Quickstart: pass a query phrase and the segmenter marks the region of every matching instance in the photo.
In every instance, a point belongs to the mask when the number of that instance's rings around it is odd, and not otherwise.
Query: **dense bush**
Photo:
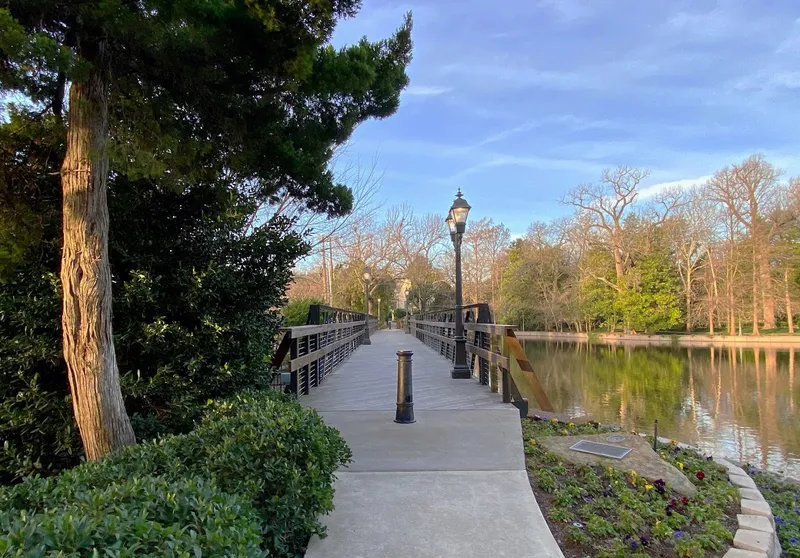
[[[71,549],[113,553],[122,547],[156,555],[172,540],[175,555],[198,548],[211,555],[260,556],[262,551],[271,556],[294,556],[302,551],[310,536],[324,531],[317,517],[332,510],[334,471],[350,461],[350,451],[337,431],[324,425],[319,415],[276,393],[248,393],[211,405],[198,427],[188,434],[169,436],[135,446],[99,462],[86,463],[51,478],[32,477],[21,484],[0,489],[0,540],[0,551],[34,555],[48,550]],[[256,544],[253,533],[259,533],[260,546]],[[228,545],[226,552],[214,552]]]
[[[282,310],[283,315],[286,326],[299,326],[306,325],[307,323],[309,309],[311,305],[324,305],[325,301],[312,297],[305,297],[291,299]]]
[[[268,359],[281,318],[279,312],[292,264],[307,248],[285,219],[274,219],[254,229],[249,224],[253,201],[219,184],[198,185],[178,193],[141,180],[135,184],[118,177],[112,180],[109,201],[111,216],[111,257],[114,282],[113,321],[117,357],[125,402],[139,439],[190,430],[206,401],[267,383],[271,374]],[[37,181],[36,194],[26,196],[42,219],[38,240],[25,249],[22,261],[2,260],[0,291],[0,462],[0,485],[30,474],[49,474],[76,464],[82,453],[70,405],[65,365],[61,357],[59,264],[60,222],[58,182]],[[24,182],[17,167],[7,171],[4,180],[15,185]],[[32,152],[26,156],[33,161],[46,155]],[[29,147],[19,146],[21,154]]]
[[[192,479],[169,482],[162,478],[142,477],[123,481],[103,488],[75,492],[73,499],[37,513],[0,512],[0,555],[20,553],[30,556],[40,556],[58,550],[61,556],[85,556],[96,550],[120,557],[139,556],[197,556],[197,549],[207,556],[267,556],[260,547],[261,535],[257,513],[240,497],[223,493],[210,480]]]

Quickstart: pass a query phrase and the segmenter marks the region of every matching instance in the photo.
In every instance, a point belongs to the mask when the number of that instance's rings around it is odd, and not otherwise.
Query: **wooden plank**
[[[467,344],[467,350],[473,354],[475,354],[495,365],[505,368],[509,368],[509,359],[500,354],[472,345]]]
[[[272,359],[271,363],[273,367],[279,368],[282,364],[284,359],[288,353],[291,347],[292,339],[288,333],[284,333],[284,335]]]
[[[285,328],[281,328],[281,331],[289,333],[291,338],[297,338],[312,335],[318,333],[322,333],[357,326],[363,326],[365,321],[361,321],[333,323],[316,325],[296,326]]]
[[[448,322],[428,321],[412,320],[412,323],[416,324],[417,326],[422,325],[437,327],[444,327],[454,329],[455,327],[455,322]]]
[[[519,367],[522,372],[522,375],[535,398],[539,407],[545,411],[553,412],[553,408],[532,367],[519,341],[514,334],[513,329],[509,329],[504,339],[504,343],[510,351]]]
[[[364,335],[363,331],[359,331],[345,338],[339,340],[313,352],[296,358],[290,361],[290,371],[295,371],[323,357],[339,347],[357,339]]]
[[[447,337],[439,334],[424,330],[417,330],[421,333],[427,336],[432,337],[439,340],[454,346],[455,342],[454,338]]]
[[[493,334],[505,335],[509,329],[513,328],[516,326],[505,324],[496,324],[474,323],[470,322],[464,324],[465,330],[483,332]]]

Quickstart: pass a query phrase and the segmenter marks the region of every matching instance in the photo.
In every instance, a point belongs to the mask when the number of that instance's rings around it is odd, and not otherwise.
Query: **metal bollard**
[[[655,419],[654,426],[654,432],[653,449],[654,451],[658,451],[658,421],[659,420]]]
[[[403,424],[409,424],[415,422],[413,407],[412,366],[412,359],[413,351],[397,351],[398,363],[397,398],[397,405],[395,422]]]

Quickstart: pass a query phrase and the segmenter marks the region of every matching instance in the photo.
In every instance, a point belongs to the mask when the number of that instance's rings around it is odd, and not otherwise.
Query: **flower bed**
[[[625,468],[623,461],[618,468],[569,464],[544,449],[536,440],[547,436],[582,435],[602,433],[604,429],[589,425],[579,426],[523,418],[522,424],[527,468],[532,488],[551,529],[566,557],[605,556],[721,556],[730,548],[737,525],[738,491],[729,483],[725,469],[693,451],[679,448],[674,444],[659,451],[661,458],[681,470],[697,489],[697,495],[691,499],[676,493],[661,479],[648,480]]]
[[[759,490],[765,499],[770,505],[774,516],[776,529],[783,551],[783,556],[790,558],[800,558],[800,483],[780,479],[775,475],[759,471],[749,465],[745,469],[755,482]]]

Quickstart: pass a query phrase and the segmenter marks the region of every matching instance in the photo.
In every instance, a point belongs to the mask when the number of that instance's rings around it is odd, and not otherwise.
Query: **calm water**
[[[626,428],[652,433],[654,419],[658,419],[660,435],[692,444],[709,452],[727,456],[800,479],[800,377],[797,351],[768,348],[705,348],[629,347],[582,343],[527,341],[525,349],[556,411],[577,415],[586,413],[601,422],[618,423]]]

